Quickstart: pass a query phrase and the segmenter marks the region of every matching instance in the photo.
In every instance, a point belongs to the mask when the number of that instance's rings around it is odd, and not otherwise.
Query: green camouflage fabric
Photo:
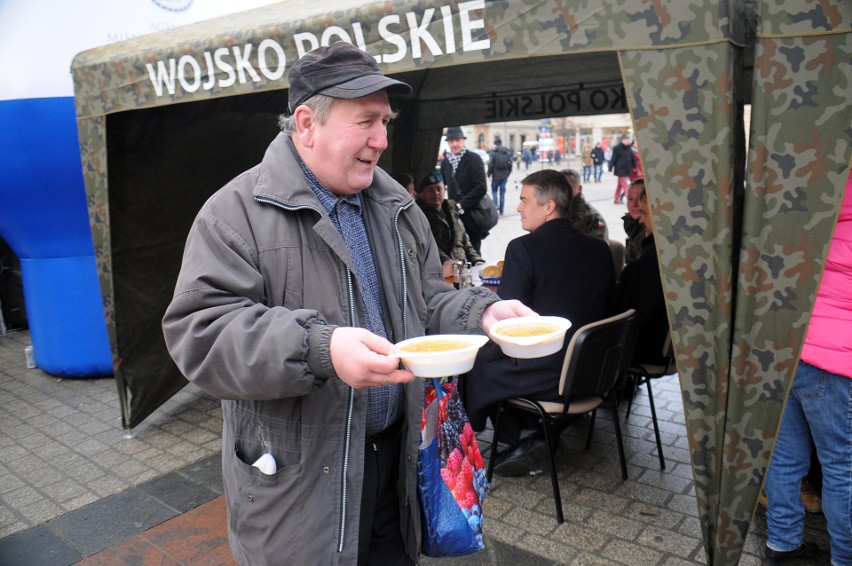
[[[587,202],[580,192],[572,201],[571,207],[568,214],[568,217],[572,224],[582,232],[608,241],[608,229],[605,221],[601,214],[592,206]]]
[[[350,41],[378,58],[383,71],[413,83],[415,99],[406,102],[412,131],[402,133],[389,155],[422,168],[433,166],[436,144],[421,138],[447,125],[577,114],[631,111],[656,222],[657,244],[683,395],[699,513],[708,565],[737,563],[760,489],[816,290],[850,157],[852,3],[847,0],[760,1],[556,0],[391,1],[335,0],[317,4],[293,0],[213,20],[128,40],[78,54],[72,65],[86,193],[117,381],[122,392],[121,348],[116,339],[107,176],[107,114],[288,88],[288,69],[304,49],[340,40]],[[747,162],[740,106],[750,91],[753,109]],[[742,84],[743,69],[749,67],[754,52],[754,84]]]
[[[771,454],[809,318],[849,169],[852,117],[852,5],[804,3],[798,15],[767,2],[759,4],[747,178],[743,179],[735,156],[738,122],[733,102],[741,97],[733,72],[739,52],[734,44],[720,43],[656,53],[636,51],[621,54],[655,222],[655,233],[682,389],[697,498],[708,564],[737,564]],[[735,190],[745,182],[745,192]]]

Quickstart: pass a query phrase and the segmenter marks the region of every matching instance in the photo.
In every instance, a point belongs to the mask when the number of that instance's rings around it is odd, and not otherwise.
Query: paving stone
[[[595,510],[585,522],[588,527],[594,529],[599,532],[623,539],[628,540],[635,540],[645,527],[643,523],[626,517],[616,512],[612,512],[604,510]]]
[[[24,532],[31,528],[30,523],[19,521],[5,525],[0,525],[0,545],[2,545],[3,541],[2,539]],[[0,554],[0,558],[2,558],[2,554]]]
[[[626,508],[622,514],[624,516],[646,524],[652,523],[662,528],[674,529],[683,521],[683,515],[669,510],[662,507],[656,506],[642,502],[634,502]]]
[[[668,508],[674,511],[695,517],[697,518],[698,514],[698,510],[694,495],[673,495],[668,504]]]
[[[12,538],[5,538],[0,541],[0,564],[14,565],[37,564],[56,566],[64,566],[76,563],[84,556],[70,548],[54,534],[44,527],[40,526],[25,532],[20,536]],[[4,534],[0,529],[0,535]]]
[[[47,523],[48,528],[83,556],[89,556],[173,517],[176,513],[160,502],[139,490],[131,489],[115,496],[95,502],[73,513],[66,514]]]
[[[74,447],[75,452],[88,458],[96,458],[98,454],[102,453],[109,449],[109,445],[105,444],[102,442],[89,437],[88,439],[84,440],[75,446]]]
[[[94,479],[86,484],[90,490],[101,498],[116,494],[127,489],[133,485],[128,480],[110,474]]]
[[[604,547],[608,540],[608,536],[600,531],[574,522],[567,522],[557,527],[550,537],[552,540],[566,544],[583,550],[594,551],[599,551]]]
[[[71,477],[83,483],[85,483],[89,478],[101,476],[104,471],[105,470],[95,463],[89,462],[83,459],[79,459],[73,456],[68,457],[69,462],[64,462],[64,468]]]
[[[18,507],[17,510],[21,517],[30,524],[39,524],[64,514],[64,510],[61,506],[54,502],[46,499],[42,499],[33,503]]]
[[[655,526],[649,526],[638,536],[637,541],[642,545],[685,558],[691,557],[702,543],[700,539],[693,537],[680,534],[667,529],[662,529]]]
[[[16,509],[20,509],[28,505],[30,505],[42,500],[43,496],[40,492],[30,486],[24,485],[24,486],[6,493],[1,496],[0,497],[6,504]]]
[[[177,472],[173,472],[139,485],[139,489],[170,507],[179,513],[188,511],[215,498],[218,494],[206,487],[188,479]]]
[[[635,479],[638,483],[655,487],[671,492],[676,495],[688,493],[693,484],[692,479],[683,478],[659,469],[659,467],[655,466],[645,470]]]
[[[531,534],[517,541],[516,546],[534,554],[539,557],[560,564],[569,564],[579,554],[579,550],[573,547],[560,544],[557,543],[550,538],[536,534]]]
[[[663,557],[663,553],[657,550],[651,549],[634,542],[631,542],[618,539],[612,539],[602,551],[601,555],[614,561],[623,564],[648,565],[657,564]]]
[[[221,494],[223,490],[221,460],[221,455],[214,453],[213,455],[202,458],[176,471],[191,481],[202,485],[215,492]],[[485,505],[489,505],[490,495],[486,500]]]
[[[83,496],[88,490],[87,486],[82,485],[71,479],[66,479],[49,484],[39,489],[45,496],[59,504],[61,504],[69,500]]]
[[[555,509],[552,507],[546,510],[531,511],[521,507],[516,506],[512,509],[500,519],[507,524],[514,525],[527,531],[542,534],[549,534],[558,526],[555,515]]]
[[[612,566],[613,562],[611,558],[607,558],[581,551],[574,557],[570,563],[571,566]]]
[[[503,517],[501,516],[510,511],[513,507],[512,503],[503,499],[491,492],[486,498],[482,508],[484,517],[491,519]]]

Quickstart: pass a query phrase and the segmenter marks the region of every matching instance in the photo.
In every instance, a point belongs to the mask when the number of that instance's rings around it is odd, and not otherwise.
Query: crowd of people
[[[374,58],[345,41],[309,52],[290,67],[289,109],[261,163],[224,186],[202,206],[190,231],[174,295],[162,321],[168,352],[186,377],[223,402],[223,479],[231,548],[239,563],[278,563],[284,555],[293,563],[412,564],[418,561],[421,532],[416,476],[424,388],[394,355],[394,342],[429,333],[486,333],[499,320],[534,314],[564,316],[573,322],[561,352],[531,361],[508,358],[493,344],[482,348],[464,386],[464,403],[475,431],[483,430],[500,400],[521,395],[538,400],[554,399],[570,333],[586,324],[631,308],[639,312],[639,342],[633,358],[642,362],[660,352],[669,327],[655,245],[653,214],[634,144],[626,135],[613,150],[609,165],[617,180],[615,202],[627,195],[625,266],[614,259],[607,223],[583,197],[583,183],[600,182],[605,158],[601,143],[582,151],[582,171],[542,169],[522,178],[518,211],[525,234],[508,243],[497,293],[481,286],[457,289],[446,281],[453,262],[482,263],[481,242],[489,233],[474,214],[492,199],[499,214],[506,212],[506,181],[516,163],[512,152],[496,140],[486,167],[477,152],[466,150],[463,128],[449,125],[445,136],[449,149],[439,168],[416,182],[409,173],[387,174],[376,165],[387,146],[387,125],[395,116],[388,95],[410,93],[410,85],[382,75]],[[826,356],[836,332],[837,295],[849,304],[850,238],[845,226],[837,232],[830,258],[840,274],[822,285],[807,343],[767,481],[769,533],[767,556],[775,560],[813,555],[814,547],[802,539],[798,490],[814,430],[827,485],[838,498],[826,507],[834,556],[849,559],[850,486],[849,432],[850,366],[848,352]],[[506,417],[495,474],[524,475],[534,470],[540,440],[522,418]],[[811,388],[829,380],[836,415],[812,399]],[[274,461],[274,481],[252,464],[262,458]],[[851,203],[848,193],[842,219],[848,223]]]

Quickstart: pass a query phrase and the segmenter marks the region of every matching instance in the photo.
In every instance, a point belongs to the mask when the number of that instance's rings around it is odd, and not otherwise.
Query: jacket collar
[[[261,163],[257,182],[253,190],[253,196],[256,198],[273,200],[289,208],[310,207],[324,214],[324,210],[310,186],[299,166],[296,148],[288,134],[281,132],[269,145]],[[376,168],[372,184],[361,192],[365,201],[371,201],[390,208],[395,208],[413,199],[405,191],[396,189],[396,184],[381,168]]]

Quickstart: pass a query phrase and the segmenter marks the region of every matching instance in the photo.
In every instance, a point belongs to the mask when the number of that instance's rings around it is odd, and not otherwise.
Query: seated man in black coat
[[[554,170],[541,170],[523,179],[518,211],[521,217],[522,227],[531,233],[512,240],[507,247],[498,294],[503,298],[518,299],[541,315],[562,316],[572,321],[561,352],[538,359],[517,359],[506,357],[493,342],[481,349],[474,367],[465,379],[465,404],[473,429],[478,432],[484,429],[487,417],[495,418],[497,404],[504,399],[519,396],[542,400],[555,399],[566,348],[574,330],[588,323],[605,318],[611,311],[615,288],[615,271],[608,245],[602,239],[582,233],[566,217],[571,206],[572,190],[564,175]],[[516,444],[520,436],[521,424],[513,414],[506,412],[502,418],[500,442]],[[505,465],[501,461],[495,469],[499,475],[514,475],[525,473],[522,467]],[[536,447],[528,443],[521,449],[530,450]]]

